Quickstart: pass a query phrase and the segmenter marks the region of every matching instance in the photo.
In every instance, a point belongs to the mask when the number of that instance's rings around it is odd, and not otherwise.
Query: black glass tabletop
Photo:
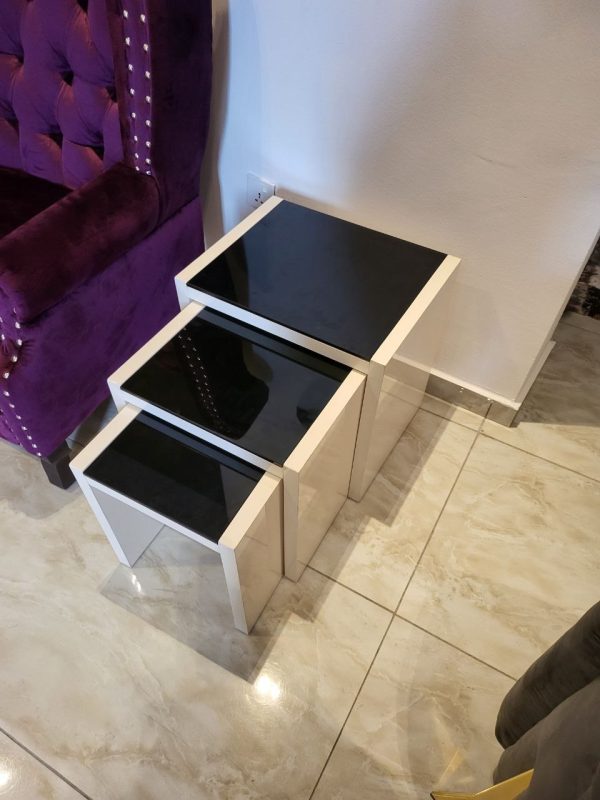
[[[204,308],[197,316],[123,384],[123,389],[132,395],[231,442],[271,463],[282,465],[350,372],[348,368],[213,311]]]
[[[283,201],[217,258],[189,281],[188,285],[351,354],[369,360],[446,257],[443,253],[311,210],[293,203]]]
[[[262,470],[246,463],[142,411],[136,418],[103,452],[84,472],[87,476],[198,533],[216,543],[264,474]]]

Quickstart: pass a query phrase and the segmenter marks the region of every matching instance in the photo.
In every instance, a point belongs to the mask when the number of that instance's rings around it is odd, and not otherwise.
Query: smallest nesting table
[[[88,501],[120,561],[131,567],[165,525],[220,554],[232,609],[234,626],[243,632],[249,632],[281,578],[282,541],[281,533],[282,491],[280,480],[131,406],[126,406],[72,462],[72,469]]]

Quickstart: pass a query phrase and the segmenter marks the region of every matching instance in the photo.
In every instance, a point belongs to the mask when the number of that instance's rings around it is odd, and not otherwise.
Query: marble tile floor
[[[600,416],[600,334],[565,322],[559,325],[554,335],[556,344],[514,421],[514,425],[509,428],[485,419],[481,430],[485,435],[600,481],[600,428],[597,423]]]
[[[567,324],[560,325],[556,355],[539,376],[511,438],[442,406],[425,406],[417,415],[360,504],[348,500],[299,583],[281,582],[250,638],[233,631],[222,576],[215,555],[165,528],[132,571],[119,565],[76,486],[65,493],[46,483],[36,461],[3,442],[0,448],[0,800],[90,798],[94,800],[298,800],[426,798],[432,788],[474,791],[486,786],[500,751],[492,733],[500,700],[524,668],[598,597],[596,537],[600,518],[600,482],[589,466],[600,428],[596,333]]]

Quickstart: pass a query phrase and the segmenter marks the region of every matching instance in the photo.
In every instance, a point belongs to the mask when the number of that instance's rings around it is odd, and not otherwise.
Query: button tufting
[[[88,157],[96,170],[103,168],[93,159],[96,145],[102,145],[106,132],[103,119],[97,112],[101,104],[107,104],[118,134],[118,116],[108,100],[117,101],[112,60],[104,51],[112,49],[108,31],[103,31],[106,21],[105,0],[63,0],[36,2],[32,0],[0,0],[0,17],[4,17],[4,6],[14,7],[14,12],[8,12],[8,19],[16,21],[15,35],[10,37],[11,44],[7,54],[1,54],[9,57],[8,94],[4,96],[7,82],[1,79],[0,124],[4,122],[11,142],[20,142],[22,169],[59,183],[69,153],[61,151],[63,144],[81,148],[81,154],[70,168],[74,189],[87,179]],[[115,12],[120,8],[122,32],[117,41],[125,55],[126,70],[142,77],[147,63],[134,61],[133,48],[137,60],[143,42],[149,40],[149,35],[136,24],[144,3],[130,6],[128,0],[116,3]],[[74,6],[73,24],[60,33],[60,44],[48,41],[48,33],[41,22],[56,7],[66,4],[66,11]],[[27,126],[20,130],[11,102],[13,86],[17,88],[15,94],[25,108],[23,98],[31,96],[37,98],[26,106]],[[36,66],[21,73],[24,51],[26,56],[31,51]],[[22,9],[25,16],[33,15],[36,21],[23,26],[19,20]],[[142,99],[149,86],[136,87],[135,91]],[[37,47],[49,50],[46,56],[35,56]],[[113,157],[110,152],[103,167],[109,167]],[[52,37],[58,38],[58,32],[53,29]],[[64,140],[60,133],[64,123]]]

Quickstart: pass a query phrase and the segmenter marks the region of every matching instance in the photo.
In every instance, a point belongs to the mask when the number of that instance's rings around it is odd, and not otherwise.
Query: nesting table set
[[[165,525],[220,553],[235,627],[248,634],[283,575],[297,581],[347,496],[360,499],[419,406],[441,342],[458,259],[273,197],[178,275],[175,282],[182,311],[108,380],[119,413],[70,464],[120,562],[132,567]]]

